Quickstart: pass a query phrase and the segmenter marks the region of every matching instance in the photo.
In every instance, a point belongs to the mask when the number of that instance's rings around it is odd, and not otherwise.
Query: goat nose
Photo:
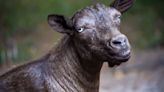
[[[128,41],[126,36],[122,35],[119,35],[117,36],[113,38],[112,38],[110,43],[112,47],[117,48],[126,48],[128,45]]]

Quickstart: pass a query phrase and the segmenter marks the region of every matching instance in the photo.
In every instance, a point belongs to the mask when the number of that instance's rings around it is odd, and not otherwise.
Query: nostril
[[[122,47],[126,46],[126,39],[120,38],[121,39],[116,39],[111,41],[111,46],[116,47]]]
[[[127,36],[121,35],[117,35],[119,36],[113,37],[110,41],[110,45],[115,48],[120,48],[118,49],[122,48],[126,48],[128,45],[128,41],[126,37]]]
[[[111,44],[116,45],[121,45],[121,41],[116,40],[111,42],[113,43]]]

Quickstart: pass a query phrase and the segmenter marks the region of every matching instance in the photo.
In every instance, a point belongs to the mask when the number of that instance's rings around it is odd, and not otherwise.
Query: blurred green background
[[[1,72],[14,66],[28,62],[28,61],[36,59],[47,53],[55,44],[57,40],[61,38],[61,35],[55,32],[48,26],[47,22],[47,18],[48,14],[54,14],[52,13],[67,15],[65,16],[71,17],[76,11],[92,4],[94,0],[36,0],[0,0],[0,70]],[[131,43],[133,52],[132,62],[129,64],[136,65],[135,61],[137,61],[141,57],[138,55],[142,55],[142,58],[149,58],[149,53],[153,53],[154,58],[158,57],[157,59],[161,58],[160,55],[164,53],[163,51],[164,45],[164,0],[136,0],[136,1],[133,7],[130,11],[123,15],[122,20],[122,24],[121,28],[123,33],[127,35]],[[108,5],[114,0],[96,0]],[[142,62],[145,62],[150,60],[142,59],[140,60],[146,60]],[[163,64],[163,58],[159,65]],[[157,62],[155,60],[151,62]],[[141,65],[145,66],[141,62]],[[151,92],[157,92],[156,90]],[[112,91],[115,92],[120,92],[118,91]],[[146,52],[146,56],[144,56]],[[160,54],[155,53],[161,53]],[[129,65],[124,65],[127,66]]]

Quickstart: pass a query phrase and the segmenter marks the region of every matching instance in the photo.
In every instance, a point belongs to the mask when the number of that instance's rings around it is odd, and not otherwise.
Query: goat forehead
[[[96,19],[96,25],[101,28],[103,28],[116,27],[112,25],[114,25],[118,22],[115,21],[117,16],[122,16],[120,15],[122,14],[115,9],[110,7],[108,8],[107,8],[103,10],[97,12],[96,17],[97,21]]]
[[[102,4],[98,4],[95,6],[91,6],[83,9],[75,14],[74,19],[75,24],[79,25],[77,26],[82,26],[89,25],[94,26],[102,24],[107,23],[113,22],[113,17],[116,15],[121,16],[121,13],[115,9],[111,7],[106,7],[106,6]]]

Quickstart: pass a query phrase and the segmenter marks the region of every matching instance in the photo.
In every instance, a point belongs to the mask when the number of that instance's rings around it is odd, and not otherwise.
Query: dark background
[[[126,92],[164,92],[164,79],[163,81],[164,73],[164,0],[136,0],[136,1],[132,9],[122,16],[122,24],[121,28],[123,33],[125,33],[128,37],[132,46],[132,56],[131,60],[127,63],[123,64],[119,67],[109,69],[105,63],[102,71],[100,88],[101,92],[108,92],[110,89],[110,92],[122,92],[123,89]],[[59,39],[63,36],[58,33],[54,32],[47,24],[47,15],[55,13],[65,15],[71,17],[76,11],[92,4],[94,0],[32,0],[0,0],[0,74],[4,73],[4,72],[21,64],[27,63],[40,57],[45,54],[56,44],[58,39]],[[109,5],[112,0],[96,0],[99,2]]]

